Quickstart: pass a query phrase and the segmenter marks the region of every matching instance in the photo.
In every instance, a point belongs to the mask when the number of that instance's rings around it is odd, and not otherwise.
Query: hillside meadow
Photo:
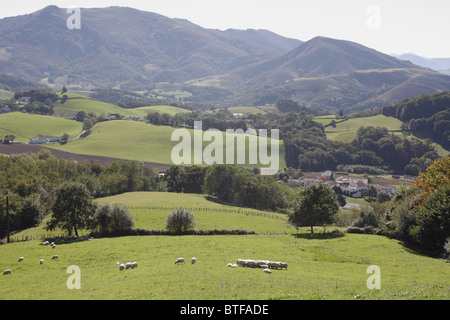
[[[98,115],[104,114],[106,116],[111,113],[119,114],[125,117],[137,117],[139,118],[147,116],[147,114],[153,112],[166,113],[173,115],[180,113],[191,112],[187,110],[171,106],[149,106],[130,109],[122,108],[116,105],[94,99],[81,95],[73,93],[66,93],[68,99],[63,103],[61,94],[60,99],[56,102],[54,107],[55,115],[69,117],[78,112],[83,111],[87,113],[92,112]]]
[[[147,124],[142,122],[118,120],[98,123],[93,127],[90,134],[84,138],[72,141],[64,145],[53,144],[47,146],[60,150],[80,154],[101,156],[138,161],[142,161],[165,164],[172,164],[172,159],[171,155],[173,148],[179,144],[179,141],[171,141],[172,134],[177,128]],[[284,150],[284,146],[282,141],[280,141],[279,148],[279,168],[285,168]],[[246,159],[248,159],[249,152],[255,152],[247,139],[246,146]],[[221,133],[224,137],[223,148],[224,159],[226,154],[225,133]],[[192,144],[194,140],[193,130],[189,128]],[[212,143],[203,141],[203,150]],[[256,166],[246,161],[247,167],[252,168]],[[191,163],[193,163],[194,152],[191,153]],[[270,138],[267,143],[270,149],[271,142]],[[234,155],[237,159],[237,150]],[[237,143],[234,144],[236,149]],[[233,163],[237,163],[236,159]]]
[[[328,139],[336,141],[340,140],[346,143],[350,143],[356,137],[358,128],[362,126],[365,127],[371,126],[376,127],[385,127],[391,132],[397,132],[401,130],[402,122],[396,118],[379,115],[368,117],[350,119],[343,121],[339,119],[332,115],[326,116],[316,117],[315,120],[316,121],[324,125],[324,126],[330,124],[333,120],[337,122],[335,127],[329,126],[324,129]]]
[[[32,137],[39,136],[61,136],[65,133],[68,133],[70,138],[74,138],[80,134],[82,130],[82,123],[57,117],[15,112],[12,113],[0,114],[0,139],[3,139],[7,135],[11,134],[15,136],[15,141],[24,142],[29,142]]]
[[[200,236],[135,236],[112,238],[95,238],[91,241],[75,242],[56,240],[56,247],[42,246],[42,240],[36,240],[0,245],[0,271],[11,269],[13,274],[0,276],[0,300],[23,300],[111,300],[317,300],[345,300],[364,299],[389,300],[450,299],[450,265],[441,260],[419,255],[403,246],[400,242],[380,236],[336,233],[323,233],[322,228],[316,228],[316,233],[312,235],[302,230],[299,234],[274,215],[247,215],[230,211],[237,208],[219,204],[200,195],[148,193],[131,193],[95,200],[99,202],[120,203],[129,207],[139,226],[150,228],[162,226],[169,210],[139,209],[148,205],[174,207],[182,205],[212,210],[202,213],[193,209],[198,228],[213,228],[217,225],[226,228],[267,229],[276,225],[287,233],[267,234]],[[235,263],[237,259],[260,259],[288,262],[288,270],[273,270],[271,274],[266,274],[260,269],[226,267],[228,263]],[[368,289],[367,282],[372,273],[367,273],[368,267],[374,265],[380,268],[381,289]],[[77,266],[80,271],[80,290],[71,290],[66,286],[71,273],[66,273],[69,266]],[[138,261],[138,268],[119,271],[117,262],[124,263]],[[181,256],[187,260],[187,264],[175,265],[175,260]],[[191,257],[198,258],[195,266],[189,263]],[[56,260],[50,259],[55,254],[60,257]],[[22,255],[25,261],[17,262]],[[227,213],[220,209],[231,209]],[[38,262],[44,258],[44,265]]]

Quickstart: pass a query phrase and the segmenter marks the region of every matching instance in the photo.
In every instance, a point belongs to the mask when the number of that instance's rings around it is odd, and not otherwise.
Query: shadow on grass
[[[342,232],[337,230],[334,230],[330,232],[324,232],[308,233],[304,233],[292,234],[295,238],[308,239],[308,240],[333,239],[344,237],[346,235]]]

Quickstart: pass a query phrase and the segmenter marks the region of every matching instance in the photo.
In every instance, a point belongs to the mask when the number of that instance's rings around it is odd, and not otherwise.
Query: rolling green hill
[[[96,238],[90,241],[71,242],[54,240],[57,247],[42,246],[40,240],[13,243],[0,246],[0,270],[10,269],[13,274],[0,276],[0,299],[24,300],[107,300],[216,300],[220,299],[239,300],[355,300],[428,300],[439,299],[446,300],[450,298],[450,270],[443,260],[430,258],[416,254],[405,248],[400,242],[382,236],[332,233],[317,233],[313,236],[300,229],[298,236],[295,231],[287,234],[224,236],[140,236],[113,238]],[[211,211],[193,210],[199,228],[213,228],[217,226],[225,228],[279,228],[284,231],[283,220],[260,215],[246,215],[237,208],[219,205],[199,195],[148,193],[131,193],[97,200],[101,202],[119,203],[136,207],[145,205],[172,207],[181,205],[207,208]],[[236,259],[261,259],[288,262],[288,270],[273,270],[271,275],[263,273],[262,269],[244,268],[228,268],[227,263],[236,263]],[[169,210],[137,209],[131,210],[139,226],[158,227],[164,224]],[[67,285],[70,274],[66,271],[70,265],[80,269],[80,290],[70,290]],[[381,273],[381,289],[369,289],[367,283],[372,274],[367,271],[370,266],[379,266]],[[138,261],[138,268],[119,271],[118,263],[124,263]],[[173,261],[182,256],[188,262],[184,265],[175,265]],[[198,259],[194,266],[189,261],[192,256]],[[225,207],[236,212],[221,212]],[[58,260],[50,259],[56,253]],[[18,262],[18,257],[24,257],[24,261]],[[44,258],[44,265],[38,262]]]
[[[0,114],[0,139],[3,139],[7,135],[12,134],[16,137],[15,141],[24,142],[29,142],[30,139],[36,136],[61,136],[65,133],[69,134],[70,138],[73,138],[82,132],[82,123],[57,117],[32,114],[13,112],[14,113]]]
[[[83,111],[87,113],[92,112],[98,115],[103,114],[106,116],[111,113],[116,113],[126,117],[145,117],[147,114],[152,112],[167,113],[171,115],[182,112],[190,112],[187,110],[170,106],[150,106],[131,109],[126,109],[110,103],[104,102],[74,93],[65,93],[69,97],[63,104],[61,99],[56,102],[54,107],[55,115],[69,117],[78,112]],[[62,99],[62,95],[59,97]]]
[[[378,127],[386,127],[389,131],[393,132],[400,131],[402,122],[399,120],[392,117],[387,117],[383,115],[371,116],[373,117],[356,118],[343,121],[343,120],[336,119],[336,116],[331,115],[327,116],[316,117],[315,120],[316,121],[324,125],[324,126],[330,124],[333,120],[336,121],[336,127],[329,126],[325,128],[325,132],[328,138],[332,140],[337,141],[341,140],[347,143],[351,142],[356,136],[356,133],[359,127],[363,126],[365,127],[369,126]]]
[[[50,145],[50,147],[61,150],[79,154],[103,156],[122,159],[157,163],[164,164],[172,164],[171,157],[172,149],[180,142],[171,140],[172,132],[177,129],[167,126],[157,126],[140,122],[139,121],[111,121],[99,123],[95,125],[91,132],[87,137],[62,145]],[[284,153],[284,146],[282,142],[280,144],[280,161],[279,168],[285,168]],[[190,134],[193,141],[193,130],[189,130]],[[248,154],[249,143],[245,143],[247,148],[246,153]],[[210,144],[210,142],[203,142],[204,147]],[[254,164],[247,167],[253,168]],[[226,155],[225,148],[223,154]]]
[[[389,117],[384,115],[379,115],[368,117],[350,119],[345,121],[338,119],[333,115],[329,115],[325,116],[320,116],[313,119],[325,126],[331,123],[333,120],[336,121],[336,127],[328,126],[325,128],[325,132],[328,138],[335,141],[342,141],[346,143],[350,143],[356,137],[358,128],[362,126],[386,127],[391,132],[395,134],[402,134],[401,129],[402,121],[393,117]],[[446,149],[441,145],[432,141],[432,144],[435,148],[436,152],[442,157],[450,155],[450,150]],[[415,136],[416,138],[423,139],[427,137],[421,137]]]

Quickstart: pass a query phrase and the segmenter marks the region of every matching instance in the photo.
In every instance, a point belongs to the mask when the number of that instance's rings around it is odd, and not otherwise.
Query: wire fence
[[[281,214],[277,214],[269,212],[251,210],[239,208],[240,209],[228,208],[216,208],[194,207],[183,207],[192,212],[210,212],[233,213],[237,213],[249,216],[254,216],[270,218],[272,219],[287,220],[286,216]],[[157,206],[124,206],[130,210],[152,210],[167,211],[171,211],[179,207]]]

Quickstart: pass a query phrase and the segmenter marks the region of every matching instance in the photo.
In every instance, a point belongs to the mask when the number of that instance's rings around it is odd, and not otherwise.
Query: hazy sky
[[[94,7],[124,6],[157,13],[173,18],[183,18],[203,27],[224,30],[229,28],[242,29],[267,29],[284,36],[306,41],[316,36],[321,36],[354,41],[388,54],[414,53],[426,57],[450,57],[450,0],[307,0],[146,0],[123,1],[119,0],[57,0],[53,1],[37,0],[18,0],[10,1],[2,0],[0,11],[0,18],[31,13],[51,4],[64,8],[71,7],[89,8]]]

